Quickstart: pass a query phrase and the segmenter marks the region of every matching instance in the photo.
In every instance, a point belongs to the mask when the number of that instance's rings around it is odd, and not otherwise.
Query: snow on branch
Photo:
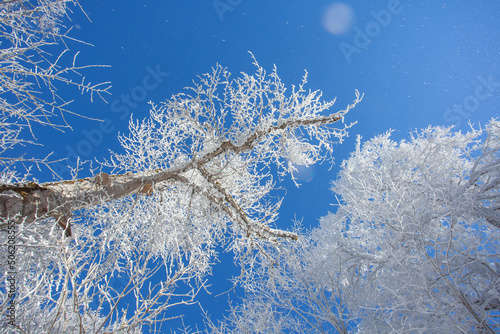
[[[89,93],[92,100],[95,95],[104,99],[104,95],[109,94],[110,82],[103,82],[95,84],[85,81],[81,74],[86,69],[96,67],[106,67],[102,65],[77,65],[77,54],[70,56],[66,44],[67,40],[76,41],[67,34],[71,30],[62,25],[71,4],[80,7],[77,0],[41,0],[31,1],[18,0],[14,1],[1,1],[0,6],[0,38],[2,42],[0,50],[0,167],[8,173],[13,161],[49,165],[45,159],[30,160],[11,149],[20,145],[36,143],[36,136],[31,125],[38,124],[47,125],[58,130],[72,129],[66,121],[66,114],[76,114],[67,107],[72,101],[68,100],[58,92],[58,87],[73,86],[82,93]],[[32,140],[25,139],[30,136]]]

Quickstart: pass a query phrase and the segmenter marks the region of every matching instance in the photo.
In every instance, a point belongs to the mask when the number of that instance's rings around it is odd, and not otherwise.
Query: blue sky
[[[360,1],[273,1],[253,0],[181,1],[124,1],[118,2],[87,0],[81,3],[92,22],[77,10],[66,25],[73,28],[71,35],[95,46],[67,42],[71,52],[81,51],[78,60],[83,64],[104,64],[112,67],[85,71],[86,78],[92,82],[111,81],[113,86],[106,103],[96,99],[93,103],[73,90],[61,89],[61,94],[75,100],[71,107],[76,113],[105,120],[103,124],[71,116],[67,120],[74,128],[73,132],[59,133],[47,128],[36,129],[36,135],[45,146],[29,152],[38,155],[53,151],[56,159],[80,155],[83,160],[101,159],[108,156],[108,149],[119,150],[116,134],[126,132],[130,113],[140,119],[148,116],[148,101],[160,102],[181,91],[199,75],[207,72],[217,63],[226,67],[235,75],[241,71],[250,72],[254,71],[248,51],[252,52],[261,65],[270,71],[275,63],[280,76],[286,84],[299,84],[305,69],[309,72],[308,88],[323,90],[325,99],[338,97],[336,107],[342,109],[353,100],[355,88],[365,94],[364,100],[345,117],[347,122],[357,121],[345,143],[337,147],[337,164],[330,170],[328,165],[315,166],[304,172],[302,186],[297,190],[289,180],[283,183],[287,191],[278,227],[289,227],[294,216],[302,220],[306,227],[315,227],[319,218],[332,210],[335,199],[329,191],[330,181],[335,178],[340,164],[354,148],[356,134],[366,139],[394,128],[394,139],[405,138],[409,131],[431,125],[456,125],[459,130],[467,130],[467,121],[484,124],[490,119],[499,115],[500,79],[499,61],[500,57],[500,2],[493,0],[474,2],[462,0],[448,1],[404,1],[382,0]],[[214,316],[225,308],[227,296],[204,299],[204,308],[214,310]],[[215,268],[215,281],[224,282],[231,258],[225,255],[222,263]],[[346,33],[338,34],[327,31],[325,20],[335,27],[335,22],[345,22]],[[214,296],[231,286],[227,283],[213,285]],[[40,181],[49,181],[50,175],[46,173],[36,173]],[[185,323],[199,322],[200,317],[193,315]],[[62,176],[70,177],[61,168]]]

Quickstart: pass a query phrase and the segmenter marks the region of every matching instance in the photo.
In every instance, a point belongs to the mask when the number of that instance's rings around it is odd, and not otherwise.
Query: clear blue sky
[[[259,0],[177,1],[106,1],[87,0],[81,3],[92,23],[76,10],[68,27],[73,26],[72,36],[94,45],[90,46],[68,42],[71,52],[81,51],[79,58],[81,64],[108,64],[110,68],[84,72],[91,82],[111,81],[113,86],[107,104],[97,100],[93,103],[72,90],[60,92],[75,99],[72,110],[83,115],[108,120],[104,129],[98,123],[73,117],[67,119],[74,128],[74,132],[60,133],[44,128],[36,132],[44,147],[35,149],[37,154],[54,151],[54,157],[63,158],[76,152],[83,159],[101,159],[108,156],[107,149],[118,149],[117,133],[126,132],[130,113],[139,118],[148,117],[148,100],[159,102],[181,91],[198,75],[207,72],[217,63],[227,67],[235,75],[241,71],[254,71],[248,51],[252,52],[262,66],[270,71],[275,63],[281,77],[286,84],[298,84],[306,68],[309,74],[309,88],[322,90],[326,99],[338,97],[336,108],[340,109],[353,100],[355,88],[366,94],[362,103],[345,118],[359,123],[351,129],[350,138],[337,149],[337,165],[328,172],[329,166],[315,166],[304,173],[302,188],[296,189],[289,181],[282,184],[288,189],[278,227],[288,227],[293,217],[302,218],[306,227],[314,227],[321,216],[334,209],[331,205],[335,200],[329,191],[330,180],[334,179],[338,166],[354,148],[356,135],[361,134],[365,140],[393,128],[395,139],[405,138],[409,131],[431,125],[456,125],[461,130],[466,130],[469,118],[476,125],[499,115],[500,79],[499,61],[500,57],[500,2],[496,0],[414,1],[373,0],[369,1],[267,1]],[[230,270],[230,257],[224,256],[222,263],[215,268],[216,283],[212,287],[214,296],[230,287],[223,274]],[[213,311],[216,318],[226,307],[226,296],[215,298],[203,298],[204,308]],[[201,320],[195,313],[185,319],[189,325]],[[143,81],[146,76],[156,71],[156,80]],[[35,174],[43,181],[48,180],[48,174]]]

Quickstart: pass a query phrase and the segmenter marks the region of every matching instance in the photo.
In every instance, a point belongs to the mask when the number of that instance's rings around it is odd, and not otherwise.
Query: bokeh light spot
[[[295,174],[294,172],[294,175],[299,183],[304,182],[311,182],[314,178],[315,174],[315,170],[314,165],[312,165],[308,167],[301,165],[296,165],[294,166],[297,170]]]
[[[354,13],[353,9],[349,6],[345,4],[337,2],[332,4],[325,8],[322,19],[322,25],[325,30],[330,33],[334,35],[339,35],[343,34],[347,32],[352,28],[354,21]]]

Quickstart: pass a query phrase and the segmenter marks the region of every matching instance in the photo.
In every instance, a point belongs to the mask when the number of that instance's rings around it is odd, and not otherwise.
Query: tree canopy
[[[6,183],[0,187],[0,212],[3,244],[12,246],[15,263],[2,272],[5,289],[15,284],[16,294],[2,293],[1,309],[7,311],[14,300],[16,305],[14,326],[20,332],[88,332],[99,333],[140,332],[146,327],[159,332],[164,322],[178,315],[172,307],[196,303],[195,296],[203,286],[217,255],[215,249],[220,243],[235,253],[235,259],[242,267],[251,266],[256,257],[268,257],[265,249],[286,240],[297,240],[296,233],[275,228],[281,200],[277,199],[276,178],[293,177],[297,166],[332,160],[334,144],[342,141],[350,125],[343,123],[343,116],[363,98],[357,91],[354,102],[343,110],[327,113],[336,101],[322,101],[320,91],[305,91],[306,75],[298,86],[287,89],[280,79],[275,68],[269,74],[253,59],[257,72],[233,78],[226,69],[218,65],[211,72],[199,77],[194,86],[158,105],[152,104],[149,118],[141,121],[132,119],[129,124],[130,134],[119,137],[124,151],[112,154],[93,177],[43,183],[32,182]],[[161,272],[161,281],[154,276]],[[340,128],[332,125],[340,121]],[[119,279],[122,285],[113,284]]]
[[[143,119],[130,118],[128,130],[117,139],[121,147],[99,162],[91,164],[85,178],[77,176],[90,165],[77,165],[71,179],[39,182],[29,172],[34,165],[52,171],[50,157],[27,157],[22,148],[26,145],[39,145],[36,129],[41,126],[53,131],[70,131],[71,100],[59,91],[60,86],[74,87],[79,92],[104,99],[110,88],[109,82],[93,84],[82,76],[87,69],[104,65],[81,65],[66,43],[74,40],[63,23],[73,7],[83,11],[77,0],[9,0],[0,2],[0,188],[0,333],[160,333],[168,331],[170,320],[184,317],[186,307],[196,305],[199,292],[207,289],[220,250],[232,252],[234,262],[241,270],[239,277],[233,277],[233,285],[245,288],[245,297],[232,303],[225,319],[212,319],[207,311],[204,332],[221,333],[349,333],[492,333],[500,331],[500,268],[499,257],[500,199],[500,122],[492,119],[484,129],[472,127],[466,134],[449,128],[431,127],[412,133],[410,138],[396,143],[388,132],[362,143],[361,138],[331,185],[337,209],[320,220],[319,226],[304,232],[300,223],[288,230],[278,218],[285,192],[279,183],[288,177],[298,186],[296,176],[301,167],[323,162],[333,163],[335,145],[342,143],[354,123],[346,122],[346,116],[364,97],[357,90],[352,104],[336,110],[335,100],[324,100],[321,91],[307,90],[307,71],[298,85],[283,84],[276,67],[266,71],[251,54],[255,72],[232,74],[219,63],[182,92],[157,103],[151,102],[148,116]],[[492,75],[475,90],[478,99],[494,86]]]
[[[429,127],[398,143],[390,139],[390,132],[373,138],[362,145],[360,140],[350,158],[343,162],[340,174],[331,187],[338,201],[338,210],[322,218],[319,225],[297,243],[288,243],[271,255],[279,259],[277,268],[272,270],[261,268],[267,275],[257,273],[247,284],[248,295],[240,305],[234,306],[226,321],[212,327],[215,333],[239,331],[243,328],[252,328],[251,332],[266,332],[268,327],[278,331],[292,327],[294,332],[333,332],[344,333],[355,331],[366,333],[493,333],[499,330],[498,311],[500,307],[499,219],[500,179],[500,123],[493,119],[485,128],[464,133],[454,132],[451,128]]]

